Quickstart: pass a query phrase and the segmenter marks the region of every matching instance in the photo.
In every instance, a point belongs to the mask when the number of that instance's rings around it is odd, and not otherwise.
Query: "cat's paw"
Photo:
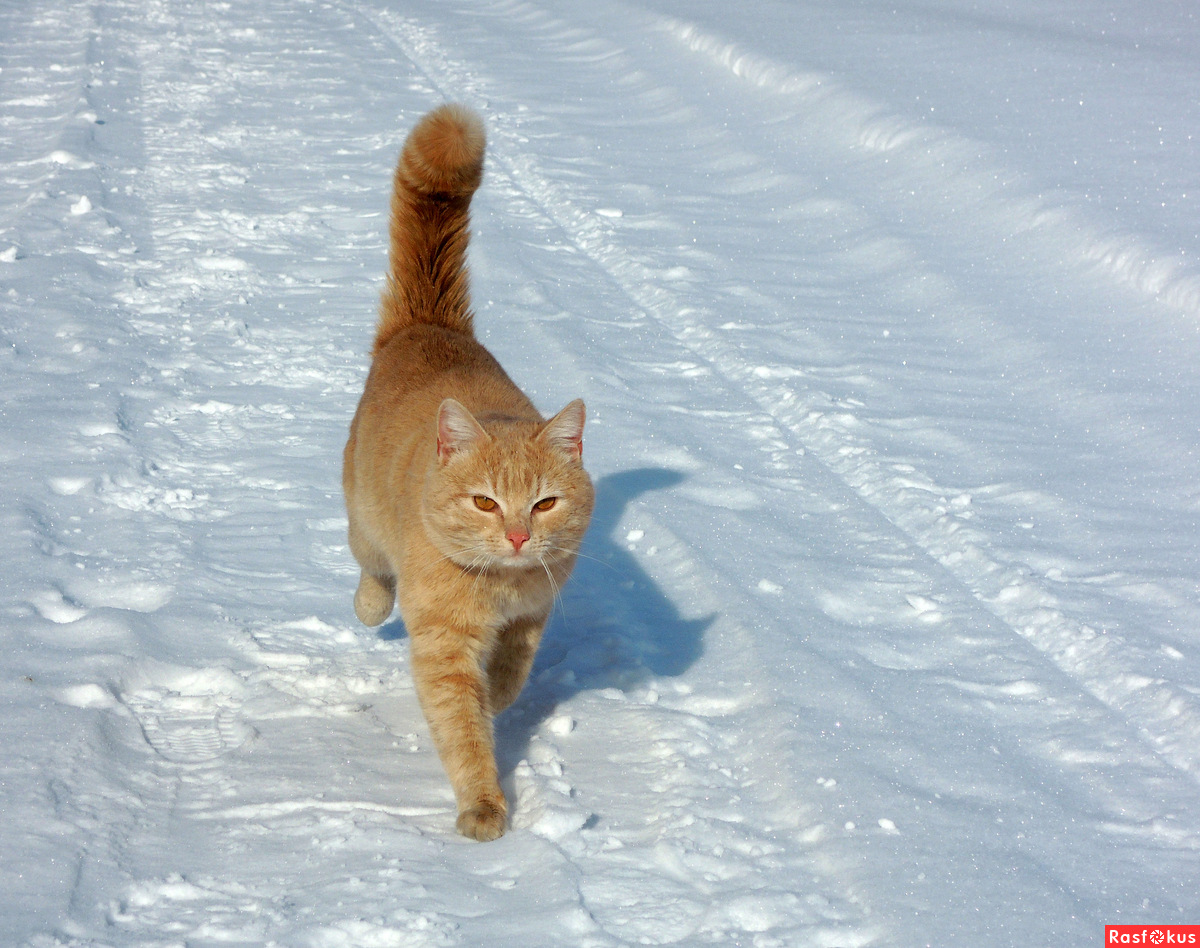
[[[395,594],[393,586],[385,584],[370,574],[363,572],[354,598],[354,607],[356,615],[363,624],[372,627],[382,624],[389,616],[393,610]]]
[[[457,820],[457,830],[464,836],[480,841],[492,841],[503,835],[506,828],[506,808],[488,801],[483,801],[475,806],[459,813]]]

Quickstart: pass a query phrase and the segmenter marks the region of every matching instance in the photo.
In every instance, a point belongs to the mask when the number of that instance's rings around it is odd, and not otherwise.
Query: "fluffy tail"
[[[485,147],[485,128],[477,115],[461,105],[444,105],[425,115],[408,135],[395,172],[391,211],[389,266],[373,353],[378,353],[398,331],[412,324],[431,324],[470,334],[473,330],[465,255],[469,237],[469,203],[481,180]]]

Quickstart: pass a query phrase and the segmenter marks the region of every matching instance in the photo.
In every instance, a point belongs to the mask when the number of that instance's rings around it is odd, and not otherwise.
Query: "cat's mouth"
[[[491,551],[483,555],[476,554],[454,555],[447,557],[467,572],[479,572],[486,573],[495,569],[518,570],[543,567],[543,557],[528,549],[515,550],[511,549],[504,551]]]
[[[510,549],[493,557],[496,565],[512,568],[526,568],[539,565],[541,559],[532,551],[527,549],[515,550]]]

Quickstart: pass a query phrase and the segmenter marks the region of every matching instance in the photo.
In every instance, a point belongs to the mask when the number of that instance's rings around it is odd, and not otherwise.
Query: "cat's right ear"
[[[440,462],[444,463],[455,453],[472,447],[482,439],[488,438],[487,434],[468,410],[456,400],[447,397],[439,407],[437,421],[437,451]]]

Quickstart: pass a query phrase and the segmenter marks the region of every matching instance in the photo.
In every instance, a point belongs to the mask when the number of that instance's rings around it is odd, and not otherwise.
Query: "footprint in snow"
[[[256,736],[255,729],[240,718],[240,702],[231,695],[222,693],[204,693],[184,694],[161,687],[148,687],[120,696],[122,702],[134,716],[148,745],[163,759],[176,763],[201,763],[214,759],[240,747]]]
[[[557,750],[547,742],[535,738],[529,749],[528,757],[519,762],[512,773],[516,792],[515,800],[510,798],[513,828],[528,830],[538,836],[554,841],[576,833],[593,822],[593,814],[579,805],[575,798],[575,789],[565,775]],[[568,719],[556,718],[552,731],[569,733]]]
[[[88,610],[56,589],[38,591],[29,596],[28,600],[43,618],[56,624],[62,625],[72,623],[88,615]]]
[[[27,600],[43,618],[60,625],[73,623],[89,615],[93,609],[111,609],[153,614],[171,599],[173,591],[170,586],[129,577],[109,577],[95,578],[84,576],[71,579],[64,587],[40,590],[28,595]]]

